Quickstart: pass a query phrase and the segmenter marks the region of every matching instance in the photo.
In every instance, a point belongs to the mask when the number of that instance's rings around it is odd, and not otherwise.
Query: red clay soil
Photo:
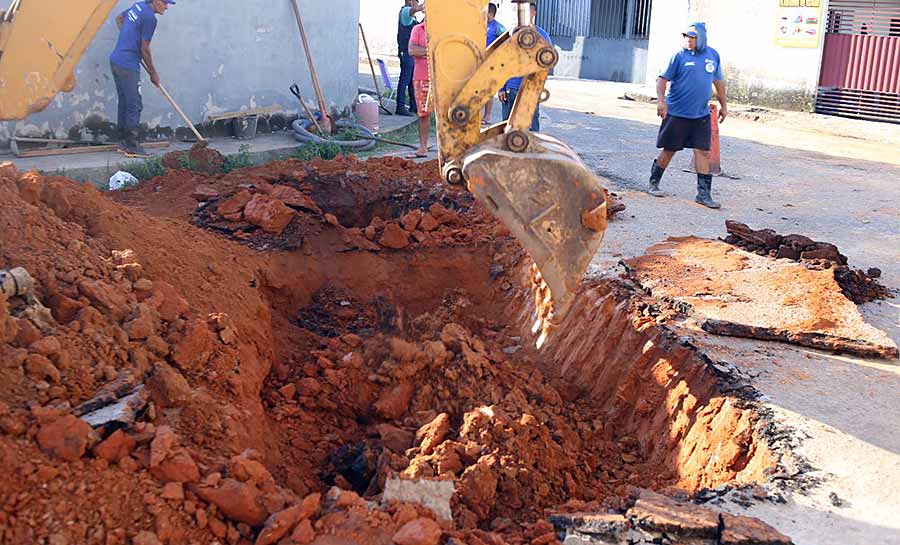
[[[213,149],[208,147],[208,142],[199,142],[188,150],[182,151],[173,151],[162,156],[162,165],[169,169],[176,169],[185,168],[210,175],[215,175],[221,173],[225,162],[225,156]]]
[[[743,251],[723,242],[689,237],[673,237],[648,249],[645,255],[626,260],[630,275],[656,297],[685,310],[694,317],[704,330],[711,333],[786,342],[835,352],[890,359],[898,358],[898,348],[887,334],[867,323],[855,304],[845,296],[831,269],[806,266],[789,260],[774,260]]]
[[[0,169],[0,268],[25,267],[37,279],[36,297],[53,313],[50,319],[18,297],[0,303],[0,543],[189,543],[334,543],[331,535],[365,545],[437,545],[451,538],[468,545],[550,544],[557,538],[544,518],[549,510],[624,509],[634,503],[633,486],[696,491],[702,487],[762,480],[773,459],[758,437],[756,416],[738,400],[719,394],[715,379],[695,353],[676,344],[634,309],[633,294],[613,285],[587,285],[573,316],[546,352],[535,352],[519,318],[530,312],[522,281],[530,263],[515,242],[466,194],[435,179],[435,168],[393,159],[360,161],[345,157],[335,161],[284,161],[206,179],[178,170],[111,197],[63,178]],[[379,498],[385,478],[395,475],[454,480],[453,523],[434,524],[431,511],[409,504],[365,504]],[[144,385],[150,399],[133,424],[87,425],[78,406],[124,383]],[[223,202],[245,189],[260,205],[290,208],[290,223],[278,234],[258,226],[228,231],[215,224]],[[429,213],[438,225],[421,241],[414,234]],[[383,243],[389,227],[408,247]]]

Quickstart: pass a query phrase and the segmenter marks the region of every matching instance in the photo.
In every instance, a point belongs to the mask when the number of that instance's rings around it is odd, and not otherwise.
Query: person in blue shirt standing
[[[486,46],[488,47],[502,35],[506,32],[506,28],[496,20],[497,6],[494,2],[488,3],[487,22],[486,28],[487,34]],[[483,122],[483,124],[489,124],[492,112],[493,99],[486,104]]]
[[[417,110],[413,80],[415,65],[415,59],[410,55],[408,47],[412,29],[419,23],[414,16],[419,12],[424,11],[425,7],[416,0],[405,0],[405,5],[400,11],[398,23],[398,55],[400,62],[400,74],[398,88],[397,104],[395,114],[403,116],[413,116]],[[406,107],[407,96],[409,100],[409,108]]]
[[[159,85],[160,80],[153,61],[150,46],[157,24],[157,15],[163,15],[170,4],[174,5],[176,0],[141,0],[115,18],[120,31],[116,46],[110,56],[110,64],[118,95],[118,129],[123,142],[119,150],[129,157],[150,157],[139,143],[139,129],[141,113],[143,108],[140,81],[141,62],[145,62],[152,84]]]
[[[723,123],[727,115],[726,92],[720,57],[717,51],[707,45],[707,30],[704,23],[698,22],[692,24],[683,32],[684,48],[672,57],[666,69],[657,79],[658,113],[662,120],[656,144],[662,151],[654,161],[647,193],[657,197],[665,196],[659,186],[661,178],[675,153],[686,148],[693,148],[698,182],[697,203],[715,209],[720,208],[720,204],[711,198],[712,178],[709,165],[709,153],[711,141],[711,121],[709,103],[712,87],[716,89],[717,98],[720,104],[719,121]]]
[[[522,76],[509,79],[497,95],[502,104],[503,108],[503,119],[508,120],[511,114],[513,106],[522,82]],[[549,35],[540,27],[535,24],[538,11],[536,2],[530,2],[531,12],[531,20],[537,32],[552,45]],[[536,132],[540,130],[540,108],[539,104],[535,111],[530,130]]]

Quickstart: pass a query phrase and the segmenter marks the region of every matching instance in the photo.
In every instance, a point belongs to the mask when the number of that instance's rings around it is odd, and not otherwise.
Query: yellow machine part
[[[436,114],[439,155],[443,174],[450,183],[464,183],[479,201],[511,230],[539,268],[540,313],[538,328],[547,331],[546,323],[564,312],[602,241],[606,227],[606,195],[599,178],[590,172],[575,152],[560,140],[528,131],[539,101],[549,96],[543,88],[549,73],[558,60],[558,54],[530,23],[530,9],[527,2],[519,3],[521,24],[496,40],[489,48],[485,48],[487,0],[432,0],[426,3],[426,22],[432,97]],[[486,128],[481,125],[483,109],[509,78],[524,76],[509,120]]]
[[[116,5],[116,0],[20,0],[13,3],[10,12],[0,14],[0,120],[22,119],[31,114],[44,110],[58,93],[71,91],[75,86],[74,69],[89,45]]]

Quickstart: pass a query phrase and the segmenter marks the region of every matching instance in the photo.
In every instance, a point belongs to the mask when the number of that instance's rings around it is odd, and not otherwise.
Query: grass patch
[[[131,174],[140,181],[145,181],[161,175],[165,173],[166,169],[163,165],[161,157],[153,157],[146,160],[123,164],[119,169]]]
[[[331,142],[325,143],[310,143],[299,146],[289,157],[303,161],[307,161],[316,158],[320,158],[328,160],[333,159],[343,152],[341,145]]]
[[[228,173],[243,168],[254,166],[255,164],[250,153],[250,146],[247,144],[243,144],[239,146],[239,151],[237,154],[227,157],[223,166],[223,172]]]

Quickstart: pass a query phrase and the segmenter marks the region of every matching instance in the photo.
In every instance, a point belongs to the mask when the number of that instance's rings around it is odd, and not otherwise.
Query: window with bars
[[[647,39],[649,35],[652,0],[542,0],[539,4],[538,24],[552,36],[562,36],[571,37],[580,36],[622,39]]]
[[[828,14],[826,31],[831,34],[851,34],[900,37],[900,0],[831,0],[828,6]]]

